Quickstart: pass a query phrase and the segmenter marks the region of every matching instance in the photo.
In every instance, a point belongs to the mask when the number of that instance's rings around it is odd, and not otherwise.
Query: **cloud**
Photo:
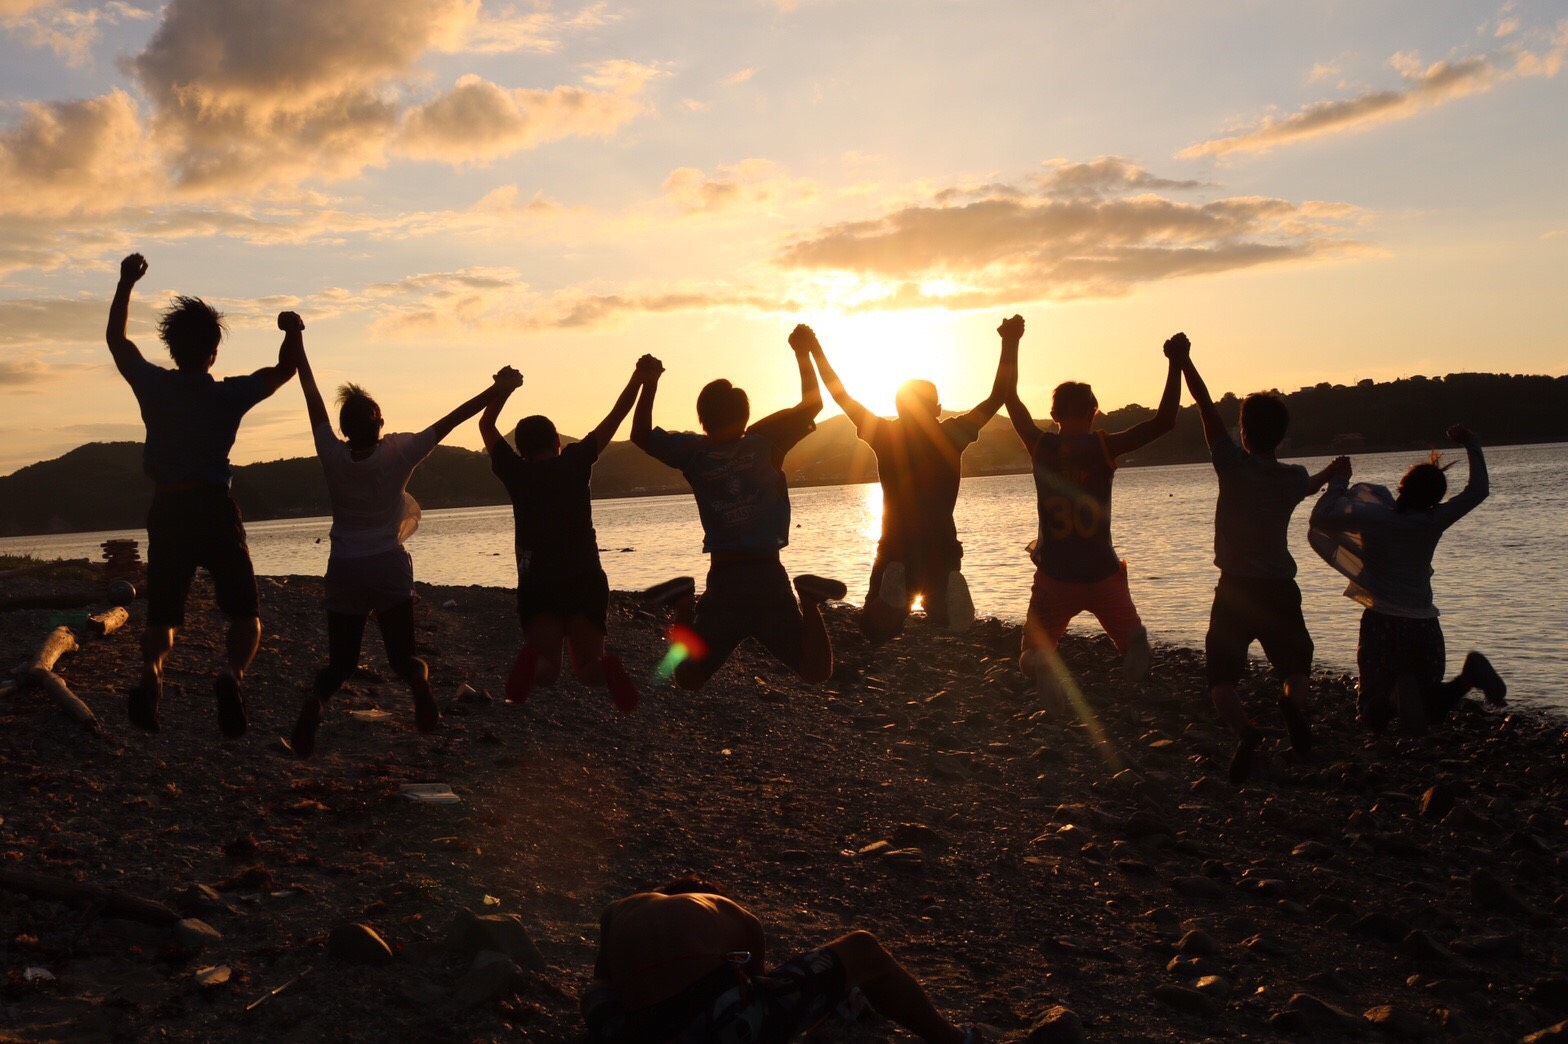
[[[608,11],[606,3],[591,3],[570,16],[562,16],[548,10],[535,10],[520,14],[510,6],[498,12],[488,8],[483,9],[476,20],[461,34],[451,49],[457,53],[486,54],[532,52],[550,53],[559,52],[564,34],[600,28],[616,21],[617,17]]]
[[[1363,213],[1342,204],[1299,203],[1257,196],[1226,197],[1204,202],[1181,202],[1149,191],[1152,185],[1190,190],[1198,184],[1158,178],[1125,161],[1112,158],[1085,164],[1057,163],[1050,173],[1020,187],[997,185],[942,191],[878,217],[829,226],[786,247],[777,257],[777,264],[805,275],[837,273],[861,282],[860,308],[945,307],[964,308],[1033,300],[1120,296],[1146,282],[1364,252],[1346,233]]]
[[[0,21],[13,35],[18,36],[31,46],[49,48],[72,66],[86,65],[90,59],[92,46],[98,41],[100,26],[153,18],[152,12],[118,0],[82,9],[68,7],[53,0],[0,0]]]
[[[1389,64],[1406,80],[1403,89],[1366,92],[1350,99],[1313,102],[1282,118],[1267,117],[1238,133],[1197,143],[1178,152],[1176,158],[1187,159],[1265,151],[1304,140],[1349,132],[1362,132],[1393,121],[1403,120],[1469,95],[1486,92],[1505,82],[1527,77],[1555,77],[1568,53],[1568,28],[1561,26],[1550,37],[1548,46],[1542,52],[1518,48],[1422,65],[1415,55],[1404,51],[1391,57]]]
[[[413,158],[457,163],[486,161],[550,141],[577,136],[608,136],[646,110],[640,94],[657,73],[653,67],[618,60],[597,66],[585,80],[587,87],[559,86],[549,90],[504,88],[473,74],[462,76],[451,90],[407,113],[396,146],[398,153]]]
[[[24,103],[20,120],[0,133],[0,181],[7,189],[0,197],[0,214],[44,215],[77,212],[103,212],[156,189],[160,181],[145,140],[137,104],[127,93],[118,90],[97,98],[73,101]]]
[[[716,175],[711,176],[696,168],[678,168],[667,176],[662,186],[665,196],[684,213],[714,213],[740,206],[756,206],[790,199],[809,200],[818,194],[814,183],[806,179],[789,178],[776,163],[766,159],[750,158],[733,165],[719,167]]]
[[[0,345],[11,346],[83,344],[102,341],[108,304],[107,299],[78,298],[50,298],[12,299],[0,301]],[[26,363],[19,372],[25,374],[34,364]]]
[[[720,82],[725,86],[737,86],[745,83],[752,79],[757,71],[755,68],[744,68],[722,78]]]

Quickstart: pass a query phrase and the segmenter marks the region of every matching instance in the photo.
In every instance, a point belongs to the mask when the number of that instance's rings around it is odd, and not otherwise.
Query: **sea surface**
[[[1451,673],[1469,648],[1483,650],[1509,682],[1511,699],[1568,709],[1568,443],[1487,449],[1492,491],[1490,498],[1448,532],[1435,557],[1434,589],[1448,643]],[[1218,484],[1208,464],[1123,469],[1114,481],[1113,532],[1119,550],[1128,563],[1134,599],[1155,641],[1201,648],[1216,571],[1212,563],[1213,511]],[[965,548],[964,568],[978,613],[1018,622],[1026,611],[1032,568],[1023,550],[1036,529],[1032,479],[1024,475],[964,479],[955,516]],[[597,501],[594,510],[603,563],[614,589],[636,589],[679,575],[703,576],[706,566],[696,508],[689,495]],[[792,573],[810,572],[844,579],[855,602],[862,600],[880,526],[880,487],[874,484],[793,489],[793,532],[783,560]],[[410,542],[417,579],[434,584],[510,586],[515,583],[510,506],[427,511]],[[1305,539],[1310,500],[1297,509],[1290,534],[1307,620],[1316,641],[1318,666],[1353,673],[1360,606],[1343,597],[1344,581],[1311,551]],[[257,573],[321,575],[327,565],[329,518],[253,522],[247,526]],[[144,531],[0,538],[0,552],[98,559],[100,542],[115,536],[146,540]],[[1355,458],[1355,480],[1393,485],[1420,453],[1368,454]],[[1467,480],[1463,450],[1454,449],[1449,481],[1453,493]],[[1074,629],[1097,628],[1092,617],[1082,616]],[[1316,471],[1326,457],[1299,460]]]

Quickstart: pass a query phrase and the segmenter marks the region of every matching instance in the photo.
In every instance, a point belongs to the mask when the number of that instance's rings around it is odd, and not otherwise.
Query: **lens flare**
[[[672,624],[667,633],[667,637],[671,644],[665,655],[655,668],[653,673],[656,680],[662,683],[670,678],[678,666],[689,659],[699,661],[703,660],[707,654],[707,646],[702,637],[689,627],[679,624]]]

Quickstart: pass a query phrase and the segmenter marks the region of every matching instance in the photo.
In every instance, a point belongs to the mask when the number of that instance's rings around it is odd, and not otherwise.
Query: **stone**
[[[1229,980],[1219,975],[1205,975],[1195,981],[1194,988],[1199,992],[1218,1002],[1224,1002],[1231,994],[1233,987]]]
[[[1183,980],[1193,980],[1207,975],[1216,974],[1221,970],[1214,962],[1201,957],[1177,955],[1171,958],[1166,967],[1167,972],[1175,978]]]
[[[1081,1020],[1073,1011],[1061,1005],[1055,1005],[1044,1012],[1032,1025],[1025,1039],[1028,1044],[1086,1044],[1087,1035]]]
[[[893,849],[893,845],[888,840],[880,840],[862,847],[856,851],[856,858],[878,857]]]
[[[498,914],[478,915],[463,909],[455,915],[447,934],[447,946],[463,956],[471,956],[486,951],[497,951],[524,967],[536,972],[543,970],[545,964],[542,957],[517,914]]]
[[[1420,799],[1419,812],[1423,818],[1440,820],[1452,810],[1456,802],[1457,796],[1451,786],[1446,783],[1438,783],[1425,791]]]
[[[883,862],[896,869],[909,872],[922,872],[926,866],[926,855],[920,848],[900,848],[889,850],[883,853]]]
[[[1378,1005],[1367,1010],[1363,1016],[1372,1026],[1387,1035],[1406,1040],[1422,1039],[1436,1034],[1441,1028],[1439,1023],[1417,1012],[1391,1005]]]
[[[945,838],[930,826],[922,823],[903,823],[896,826],[889,838],[896,845],[908,847],[922,846],[929,847],[940,847],[946,844]]]
[[[1288,1000],[1287,1009],[1298,1017],[1303,1027],[1321,1034],[1335,1034],[1345,1036],[1359,1036],[1367,1034],[1370,1028],[1366,1020],[1309,993],[1297,993]]]
[[[1190,1014],[1202,1016],[1212,1015],[1217,1009],[1218,1005],[1211,997],[1190,987],[1167,983],[1159,986],[1153,991],[1155,999],[1172,1008]]]
[[[1568,1044],[1568,1021],[1564,1021],[1529,1034],[1521,1039],[1520,1044]]]
[[[1518,934],[1484,934],[1465,936],[1454,939],[1450,945],[1451,949],[1466,956],[1478,958],[1504,958],[1517,959],[1523,956],[1523,937]]]
[[[1481,907],[1503,913],[1530,918],[1539,916],[1538,911],[1505,882],[1490,871],[1483,868],[1479,868],[1472,872],[1470,880],[1472,900]]]
[[[1568,1014],[1568,977],[1558,975],[1535,980],[1524,997],[1527,1002],[1544,1008],[1556,1014]]]
[[[463,1008],[473,1007],[514,991],[524,982],[523,972],[516,962],[505,954],[494,950],[482,950],[477,953],[468,971],[460,978],[455,987],[452,999],[454,1005]]]
[[[193,883],[184,889],[174,898],[173,905],[181,912],[190,917],[217,912],[232,912],[232,908],[219,892],[207,885],[199,883]]]
[[[1430,963],[1450,963],[1457,960],[1452,952],[1434,939],[1424,930],[1414,929],[1401,941],[1399,949],[1403,955],[1419,961]]]
[[[223,935],[204,921],[193,918],[186,918],[173,925],[172,932],[175,943],[181,948],[191,951],[199,951],[210,945],[221,942]]]
[[[1373,911],[1354,921],[1350,926],[1350,931],[1355,934],[1374,939],[1390,946],[1396,946],[1402,943],[1412,930],[1409,924],[1385,912]]]
[[[1273,957],[1286,956],[1295,952],[1295,948],[1267,934],[1260,933],[1252,936],[1244,941],[1242,945],[1249,953],[1266,957]]]
[[[356,922],[338,926],[330,933],[327,946],[328,954],[336,959],[352,963],[380,966],[390,964],[394,958],[391,949],[378,933],[367,924]]]
[[[1194,876],[1173,878],[1170,883],[1173,890],[1184,897],[1213,901],[1218,901],[1224,897],[1226,891],[1211,878]]]
[[[1330,861],[1334,855],[1334,850],[1326,844],[1313,840],[1307,840],[1296,845],[1292,850],[1292,856],[1318,863]]]
[[[1176,948],[1180,953],[1191,956],[1212,956],[1218,953],[1220,949],[1219,944],[1208,934],[1200,930],[1192,930],[1185,933],[1177,943]]]

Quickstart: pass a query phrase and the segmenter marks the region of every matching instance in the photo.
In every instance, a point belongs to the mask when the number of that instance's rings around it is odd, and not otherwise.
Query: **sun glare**
[[[944,310],[860,313],[818,322],[817,330],[830,359],[850,394],[875,413],[886,416],[894,413],[897,388],[905,381],[918,378],[936,382],[945,408],[966,409],[973,403],[949,401],[948,396],[957,392],[950,386],[975,365],[994,370],[993,338],[987,341],[982,330],[964,331],[958,316]],[[987,356],[977,356],[977,345],[985,345]]]

